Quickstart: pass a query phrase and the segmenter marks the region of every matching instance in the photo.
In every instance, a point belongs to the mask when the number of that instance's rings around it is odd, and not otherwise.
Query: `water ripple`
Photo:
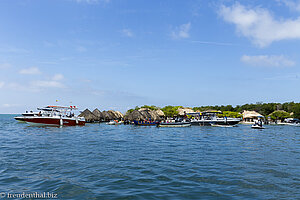
[[[84,127],[34,127],[15,122],[11,115],[0,115],[0,188],[6,192],[52,192],[57,193],[60,199],[297,199],[300,195],[300,144],[300,128],[285,126],[268,126],[264,131],[253,130],[248,126],[242,125],[228,129],[213,127],[167,128],[126,126],[108,126],[104,124],[89,124]]]

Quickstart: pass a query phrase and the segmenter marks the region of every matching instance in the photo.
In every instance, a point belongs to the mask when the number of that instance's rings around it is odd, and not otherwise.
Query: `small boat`
[[[74,106],[66,107],[68,106],[49,106],[42,108],[38,108],[39,112],[31,112],[33,111],[23,113],[22,115],[14,118],[18,121],[25,122],[31,125],[35,125],[42,126],[40,125],[57,126],[70,126],[81,125],[85,125],[85,118],[83,117],[79,117],[74,115],[73,110],[77,110],[78,109]]]
[[[135,120],[133,121],[135,125],[146,126],[153,126],[157,125],[158,122],[157,121],[153,121],[149,120],[150,121],[144,120],[143,121],[141,120],[139,121]]]
[[[191,123],[187,121],[183,120],[184,121],[171,120],[167,120],[162,122],[161,122],[156,125],[159,127],[187,127],[191,126]]]
[[[256,129],[264,129],[266,128],[257,124],[255,124],[251,126],[251,128]]]
[[[224,128],[232,127],[236,127],[236,125],[225,125],[215,124],[211,124],[211,126],[216,127],[226,127]]]
[[[118,125],[122,123],[122,121],[115,120],[111,120],[111,121],[105,124],[110,125]]]

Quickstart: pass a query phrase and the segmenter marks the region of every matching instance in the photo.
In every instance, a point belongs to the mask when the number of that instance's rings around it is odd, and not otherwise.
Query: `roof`
[[[262,117],[264,116],[255,111],[249,111],[245,110],[244,112],[243,110],[242,116],[243,114],[243,118],[257,118]]]

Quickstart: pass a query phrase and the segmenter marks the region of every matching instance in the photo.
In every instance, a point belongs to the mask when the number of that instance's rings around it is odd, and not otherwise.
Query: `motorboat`
[[[191,123],[189,121],[183,120],[166,120],[164,121],[163,121],[157,124],[158,127],[187,127],[191,126]]]
[[[191,120],[191,125],[204,126],[215,126],[219,125],[224,126],[233,126],[239,123],[242,120],[239,118],[221,117],[219,117],[216,115],[223,113],[219,111],[207,111],[205,112],[197,113],[193,113],[187,114],[193,116],[193,117]]]
[[[158,124],[158,121],[146,120],[141,120],[137,121],[139,120],[135,120],[133,121],[135,125],[144,126],[154,126]]]
[[[122,124],[122,121],[114,120],[110,120],[112,121],[105,123],[108,125],[117,125]]]
[[[251,128],[256,129],[264,129],[266,128],[261,125],[255,124],[251,126]]]
[[[25,122],[31,125],[40,125],[61,126],[70,126],[81,125],[85,125],[85,118],[83,117],[75,116],[73,111],[78,109],[74,106],[49,106],[45,107],[36,109],[40,112],[31,112],[33,111],[23,113],[22,116],[18,116],[14,118],[17,120],[23,122]]]

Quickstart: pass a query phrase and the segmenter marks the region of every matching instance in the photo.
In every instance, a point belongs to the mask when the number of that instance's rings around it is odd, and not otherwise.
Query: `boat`
[[[105,123],[108,125],[117,125],[122,124],[122,121],[114,120],[110,120],[112,121]]]
[[[251,126],[251,128],[256,129],[264,129],[266,128],[257,124],[255,124]]]
[[[223,125],[215,124],[211,124],[211,126],[216,127],[226,127],[224,128],[232,127],[236,127],[236,125]]]
[[[189,121],[181,120],[167,120],[162,122],[161,122],[156,125],[159,127],[187,127],[191,126],[191,123]]]
[[[227,126],[233,126],[238,124],[241,120],[240,118],[221,117],[219,117],[216,115],[223,113],[220,111],[204,111],[206,112],[191,113],[187,114],[193,117],[191,120],[191,125],[204,126],[210,126],[214,125],[214,126],[218,125]]]
[[[23,113],[22,116],[18,116],[13,118],[19,121],[24,122],[25,122],[31,125],[40,125],[61,126],[70,126],[81,125],[85,125],[85,118],[83,117],[75,116],[73,111],[78,109],[74,106],[46,106],[48,107],[38,108],[36,109],[40,112],[31,112],[33,111]]]
[[[139,121],[135,120],[133,121],[135,125],[146,126],[153,126],[157,125],[158,121],[145,120],[141,120]]]
[[[283,120],[285,121],[285,125],[296,126],[300,126],[300,120],[295,118],[290,118]]]

